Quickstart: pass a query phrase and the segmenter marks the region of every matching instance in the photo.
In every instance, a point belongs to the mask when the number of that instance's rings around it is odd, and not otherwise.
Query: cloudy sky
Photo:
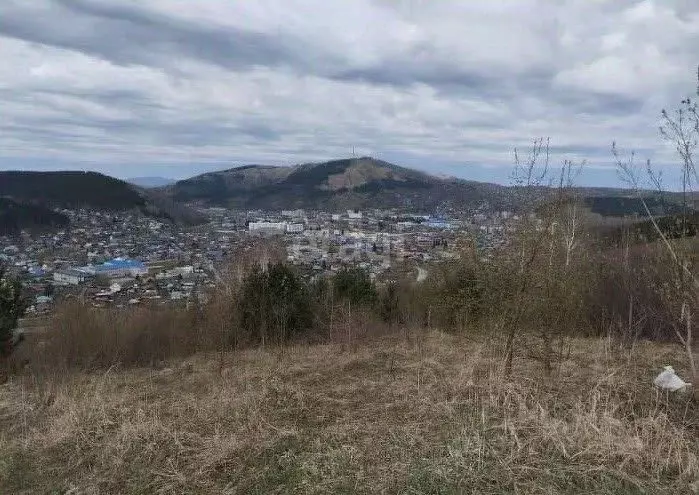
[[[673,158],[657,133],[659,111],[695,92],[699,41],[699,1],[693,0],[49,0],[0,0],[0,169],[90,168],[123,177],[152,175],[183,177],[200,171],[251,163],[288,164],[345,157],[355,152],[434,172],[487,180],[506,181],[511,169],[513,147],[523,147],[535,137],[550,136],[556,159],[589,160],[583,182],[605,184],[615,182],[608,152],[612,141],[670,168]]]

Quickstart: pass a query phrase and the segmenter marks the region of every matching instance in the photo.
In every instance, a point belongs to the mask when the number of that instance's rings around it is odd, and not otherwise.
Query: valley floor
[[[668,396],[653,389],[652,379],[663,365],[672,363],[681,375],[683,356],[678,348],[641,342],[632,353],[621,351],[604,340],[573,340],[553,378],[544,378],[540,363],[520,355],[511,380],[502,379],[497,346],[484,339],[469,340],[435,332],[390,337],[352,345],[340,344],[243,351],[219,356],[199,356],[161,369],[109,370],[90,374],[74,373],[39,379],[15,376],[0,388],[0,493],[261,493],[693,493],[699,489],[699,403],[690,395]]]

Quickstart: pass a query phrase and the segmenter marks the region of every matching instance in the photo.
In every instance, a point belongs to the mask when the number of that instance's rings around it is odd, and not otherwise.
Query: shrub
[[[402,320],[400,312],[400,299],[398,284],[394,282],[390,282],[384,289],[381,294],[379,304],[379,312],[383,321],[390,325],[402,323]]]
[[[17,326],[18,319],[23,315],[26,305],[21,293],[21,285],[18,280],[10,277],[7,273],[4,267],[0,266],[0,355],[4,357],[8,356],[12,351],[14,336],[14,331]]]
[[[214,342],[210,342],[201,328],[195,312],[179,308],[151,308],[107,309],[90,307],[74,300],[64,302],[54,314],[47,333],[31,335],[28,341],[29,347],[33,347],[32,367],[39,371],[51,372],[55,370],[76,369],[104,369],[113,366],[155,366],[171,358],[188,356],[200,351],[212,350]]]
[[[264,271],[258,266],[254,268],[244,281],[239,300],[240,320],[241,330],[250,343],[283,343],[293,336],[311,328],[313,323],[313,315],[310,296],[307,286],[295,271],[281,263],[276,263]]]
[[[348,301],[354,305],[371,305],[375,303],[377,299],[377,292],[374,284],[366,271],[360,268],[355,267],[353,268],[343,268],[334,276],[333,282],[336,299],[343,299]]]
[[[484,291],[484,282],[477,270],[472,264],[460,263],[452,272],[448,273],[439,293],[437,300],[440,318],[444,323],[453,328],[463,329],[468,323],[476,321],[481,316]]]

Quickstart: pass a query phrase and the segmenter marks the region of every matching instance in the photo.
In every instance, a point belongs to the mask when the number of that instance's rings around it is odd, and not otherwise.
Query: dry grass
[[[185,358],[202,351],[208,351],[221,347],[221,331],[202,324],[201,320],[194,311],[176,307],[154,308],[149,307],[120,309],[116,308],[100,309],[82,305],[76,302],[68,302],[59,306],[49,321],[49,328],[28,335],[26,340],[10,358],[10,367],[16,367],[27,361],[31,362],[35,373],[52,374],[64,374],[71,369],[94,370],[105,370],[114,365],[131,366],[148,366],[173,358]],[[212,312],[211,319],[219,315]]]
[[[164,369],[111,369],[97,374],[71,373],[46,381],[35,381],[29,372],[0,387],[0,493],[9,493],[517,493],[692,493],[699,488],[699,404],[689,395],[668,397],[652,389],[651,380],[660,366],[673,363],[681,374],[683,358],[680,349],[639,342],[632,354],[611,348],[605,340],[572,340],[570,358],[562,364],[554,384],[543,379],[538,363],[518,359],[511,381],[500,379],[498,347],[489,340],[470,340],[434,332],[424,335],[393,336],[352,346],[340,344],[243,351],[220,356],[197,355]]]

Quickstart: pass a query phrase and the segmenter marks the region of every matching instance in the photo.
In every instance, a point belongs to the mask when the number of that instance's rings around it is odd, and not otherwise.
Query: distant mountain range
[[[243,209],[275,209],[306,208],[332,211],[346,209],[371,208],[404,208],[416,211],[434,211],[442,209],[474,207],[486,201],[492,205],[506,207],[509,201],[509,195],[505,194],[507,188],[499,185],[467,181],[453,178],[441,178],[379,160],[365,157],[299,165],[292,167],[278,167],[259,165],[250,165],[217,172],[208,173],[178,182],[160,190],[178,202],[195,202],[203,204]]]
[[[14,214],[21,218],[28,218],[39,214],[39,209],[48,210],[66,208],[72,209],[81,208],[89,208],[114,211],[121,210],[137,210],[147,215],[181,223],[193,223],[203,220],[184,206],[176,204],[169,198],[159,193],[146,190],[132,185],[118,179],[94,172],[69,171],[47,172],[6,171],[0,173],[0,197],[6,200],[0,206],[0,213],[7,213],[12,206]],[[22,207],[26,208],[22,214],[18,213]]]
[[[177,180],[161,177],[139,177],[127,179],[126,182],[137,186],[143,188],[155,188],[168,186],[174,184]]]
[[[418,212],[428,212],[471,209],[485,204],[491,210],[518,209],[524,199],[522,188],[464,180],[452,177],[438,177],[371,158],[364,157],[285,167],[250,165],[199,175],[159,189],[162,194],[178,202],[243,209],[281,209],[302,208],[335,211],[346,209],[388,208],[403,208]],[[622,189],[585,187],[575,189],[576,194],[583,199],[591,212],[603,216],[644,215],[641,202],[631,191]],[[646,195],[650,207],[658,214],[678,213],[678,204],[681,198],[678,194],[666,194],[661,202],[650,190]],[[541,186],[538,192],[542,196],[553,190]]]
[[[449,177],[438,177],[371,158],[365,157],[299,165],[289,167],[250,165],[200,175],[171,184],[146,188],[94,172],[0,172],[0,218],[10,231],[24,224],[43,226],[62,225],[63,219],[52,215],[52,209],[85,207],[109,210],[137,210],[147,215],[185,224],[195,224],[205,220],[192,206],[220,206],[243,210],[260,209],[274,210],[299,208],[332,211],[351,209],[402,209],[414,212],[445,213],[471,210],[481,206],[491,210],[518,210],[523,200],[522,188],[470,181]],[[603,217],[645,216],[641,202],[629,190],[602,188],[576,188],[575,192],[584,202],[590,212]],[[656,215],[678,214],[681,194],[667,194],[661,199],[649,192],[647,203]],[[152,177],[132,180],[153,184],[168,180]],[[539,196],[547,194],[551,189],[541,187]]]

